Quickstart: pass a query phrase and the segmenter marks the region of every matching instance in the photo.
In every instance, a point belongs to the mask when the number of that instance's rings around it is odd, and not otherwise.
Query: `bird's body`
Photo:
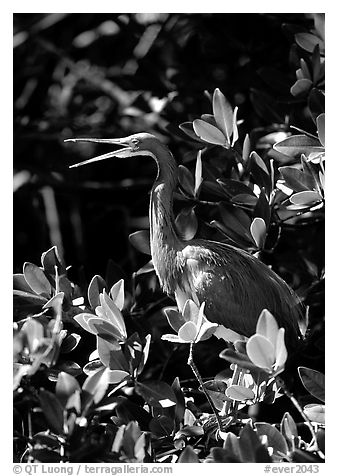
[[[255,333],[256,323],[262,310],[267,309],[274,315],[280,327],[285,327],[287,340],[294,347],[297,340],[299,313],[297,297],[286,283],[266,265],[248,253],[229,245],[208,240],[196,239],[185,241],[180,237],[175,226],[173,211],[173,194],[177,184],[178,170],[176,162],[168,148],[152,135],[144,133],[121,139],[108,139],[104,140],[86,139],[87,141],[104,142],[122,145],[127,148],[113,152],[85,162],[89,162],[115,156],[122,157],[141,155],[151,156],[157,163],[158,173],[152,188],[149,208],[150,230],[150,245],[153,264],[162,288],[167,294],[174,296],[181,311],[187,299],[191,299],[200,304],[205,301],[205,311],[207,319],[245,336],[250,336]]]

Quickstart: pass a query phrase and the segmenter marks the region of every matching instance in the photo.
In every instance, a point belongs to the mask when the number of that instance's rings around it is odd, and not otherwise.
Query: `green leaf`
[[[233,110],[230,104],[221,91],[217,88],[216,88],[213,95],[213,113],[218,127],[223,133],[226,138],[228,143],[230,144],[230,140],[233,130]]]
[[[150,242],[150,234],[149,230],[141,230],[133,233],[129,235],[129,239],[132,245],[139,251],[145,254],[150,255],[151,255]]]
[[[262,218],[256,217],[253,221],[250,228],[250,231],[255,243],[256,243],[257,248],[261,249],[263,246],[265,241],[267,228],[265,222]]]
[[[53,276],[55,275],[55,266],[56,266],[58,270],[59,276],[66,274],[66,269],[63,263],[62,264],[58,255],[57,247],[55,246],[54,246],[48,250],[41,255],[41,262],[45,272]]]
[[[216,179],[217,183],[221,186],[227,196],[227,197],[231,198],[238,195],[242,195],[246,194],[255,197],[255,195],[251,188],[239,181],[230,179]]]
[[[195,237],[198,227],[198,221],[193,207],[187,207],[183,209],[177,216],[175,220],[175,224],[180,235],[183,240],[187,241],[191,240]]]
[[[42,324],[33,318],[29,318],[23,325],[21,329],[21,332],[26,334],[29,350],[32,354],[36,351],[42,342],[44,335],[44,328]]]
[[[124,288],[124,280],[120,279],[118,282],[113,285],[109,293],[114,303],[121,312],[124,306],[125,295]]]
[[[197,155],[195,170],[195,181],[194,192],[194,196],[197,197],[199,193],[203,179],[202,174],[202,168],[201,151],[199,151]]]
[[[93,373],[90,374],[85,381],[82,387],[82,391],[90,394],[90,398],[85,402],[87,406],[93,401],[97,403],[103,398],[107,390],[109,384],[108,379],[108,374],[107,369],[104,367]]]
[[[307,51],[311,53],[313,52],[316,45],[319,45],[320,51],[324,51],[324,44],[323,40],[316,36],[310,33],[304,32],[300,32],[302,33],[297,33],[295,36],[296,43],[302,48]]]
[[[304,412],[311,422],[317,422],[315,423],[325,424],[325,405],[317,404],[308,404],[304,406],[303,410]]]
[[[89,328],[91,332],[109,341],[118,345],[119,340],[123,340],[123,336],[122,336],[120,331],[117,327],[107,320],[102,318],[92,316],[87,323]]]
[[[88,332],[92,333],[93,334],[97,334],[89,327],[88,322],[90,318],[97,317],[93,314],[87,313],[81,313],[79,314],[75,315],[73,319],[84,329]]]
[[[205,141],[212,144],[224,146],[228,143],[223,133],[219,129],[204,121],[199,119],[193,120],[193,127],[196,135]]]
[[[266,369],[271,369],[275,361],[275,353],[273,345],[267,338],[262,336],[257,333],[249,338],[246,348],[248,356],[253,363],[258,367]]]
[[[315,397],[325,403],[325,375],[318,371],[306,367],[298,367],[298,372],[301,380],[303,384],[307,391]]]
[[[269,340],[274,347],[276,346],[276,342],[279,329],[277,322],[273,315],[266,309],[263,309],[261,313],[257,322],[256,329],[256,333],[265,337]]]
[[[249,388],[245,387],[241,385],[232,385],[227,388],[227,389],[225,393],[227,397],[233,400],[238,401],[254,400],[255,396],[255,393]]]
[[[313,191],[307,190],[309,191],[304,191],[298,192],[294,194],[290,197],[290,202],[294,204],[295,205],[303,205],[310,206],[321,201],[322,201],[322,197],[320,195],[317,191]]]
[[[102,290],[107,288],[107,286],[105,280],[99,275],[95,275],[92,279],[88,287],[88,300],[92,309],[95,310],[96,307],[100,305],[100,302],[99,295],[104,291]]]
[[[144,398],[145,401],[151,406],[158,408],[165,408],[173,406],[176,404],[176,397],[174,392],[170,386],[164,382],[155,381],[142,382],[144,383],[137,382],[135,388],[136,393]]]
[[[266,435],[267,439],[267,446],[273,448],[273,452],[275,456],[279,456],[280,459],[283,459],[281,455],[286,455],[288,451],[287,443],[285,439],[281,433],[273,426],[271,424],[265,423],[256,422],[255,427],[257,431],[258,436]]]
[[[64,430],[63,426],[64,422],[63,412],[63,408],[60,402],[56,396],[52,393],[44,389],[40,389],[39,395],[39,399],[41,407],[47,421],[50,426],[50,429],[60,435],[62,435]]]
[[[200,462],[198,456],[190,445],[189,445],[185,447],[185,448],[182,452],[177,462],[180,463],[198,463]]]
[[[193,123],[191,122],[185,122],[181,124],[180,123],[179,128],[192,139],[199,142],[202,142],[196,135],[193,128]]]
[[[51,298],[51,299],[44,304],[43,309],[52,308],[53,308],[56,313],[60,312],[61,308],[62,310],[62,306],[64,299],[64,292],[60,292],[56,294]]]
[[[69,335],[62,341],[62,343],[60,349],[61,354],[62,353],[68,353],[75,349],[80,341],[81,340],[81,336],[79,334],[73,333]]]
[[[175,332],[178,332],[180,328],[184,325],[186,321],[185,320],[181,313],[179,312],[178,311],[176,307],[169,307],[163,309],[163,313],[164,313],[167,319],[169,324]]]
[[[25,262],[23,268],[23,274],[26,281],[29,286],[35,293],[50,296],[52,292],[52,288],[50,283],[46,277],[44,271],[33,263]]]
[[[253,429],[251,425],[247,423],[242,429],[239,434],[239,443],[241,458],[241,462],[257,462],[256,454],[259,449],[264,448],[259,439],[257,433]],[[267,452],[266,449],[267,458],[269,458]],[[271,461],[270,458],[266,461]]]
[[[72,376],[66,373],[61,371],[58,376],[58,377],[55,389],[55,393],[61,404],[65,406],[68,400],[75,391],[80,391],[80,387],[76,379]]]
[[[324,93],[320,90],[316,88],[313,88],[310,93],[308,100],[308,104],[314,123],[316,119],[320,114],[325,112],[325,97]]]
[[[294,447],[294,443],[296,437],[297,439],[298,435],[297,426],[294,420],[291,415],[287,412],[283,415],[281,423],[281,432],[285,439],[288,445],[289,450],[292,450]]]
[[[194,180],[193,176],[187,167],[183,166],[184,165],[179,165],[178,170],[178,177],[179,183],[182,188],[189,196],[193,197],[194,195]]]
[[[278,169],[282,176],[285,181],[286,186],[296,192],[305,191],[313,188],[314,184],[315,186],[312,176],[310,177],[306,174],[302,171],[296,168],[291,166],[283,166]],[[310,179],[310,184],[308,181],[309,177]]]
[[[312,86],[312,81],[306,78],[300,78],[302,79],[297,79],[297,80],[290,89],[291,94],[294,96],[302,96],[306,94],[310,89]]]
[[[149,430],[151,431],[152,435],[156,436],[158,438],[169,437],[172,433],[174,429],[174,423],[172,419],[164,415],[160,415],[160,416],[155,417],[150,421],[149,426]]]
[[[325,113],[321,113],[316,119],[318,134],[319,139],[323,147],[325,147]]]
[[[296,135],[288,137],[284,140],[277,143],[272,147],[279,152],[292,157],[295,157],[301,154],[309,155],[311,153],[319,153],[324,151],[324,149],[319,141],[319,140],[313,138],[305,135]]]
[[[198,330],[195,323],[191,322],[186,322],[179,330],[178,335],[179,339],[180,339],[186,342],[194,342],[197,336],[198,332]]]

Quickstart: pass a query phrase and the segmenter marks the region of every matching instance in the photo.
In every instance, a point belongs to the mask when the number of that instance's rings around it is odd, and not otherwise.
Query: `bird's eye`
[[[138,146],[139,142],[139,140],[135,138],[134,138],[132,140],[131,138],[132,148],[133,149],[135,150]]]

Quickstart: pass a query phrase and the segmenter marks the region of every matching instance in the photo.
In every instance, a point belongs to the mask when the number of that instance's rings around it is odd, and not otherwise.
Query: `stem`
[[[292,394],[286,387],[285,383],[280,377],[276,377],[276,381],[280,386],[284,393],[290,400],[295,407],[301,415],[303,419],[309,428],[310,432],[311,432],[312,438],[318,448],[317,440],[315,431],[311,422],[301,407],[296,399]]]
[[[188,360],[188,364],[191,368],[199,384],[202,389],[211,408],[216,418],[218,426],[219,431],[222,431],[222,421],[218,412],[212,400],[205,387],[201,376],[199,372],[193,359],[193,348],[194,344],[192,341],[190,344],[190,350]]]

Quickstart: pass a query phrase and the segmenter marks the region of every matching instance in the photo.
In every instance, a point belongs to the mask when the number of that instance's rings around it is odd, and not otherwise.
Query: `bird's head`
[[[143,155],[155,156],[157,147],[162,145],[159,140],[154,135],[147,133],[138,133],[123,138],[109,139],[83,138],[66,139],[65,142],[89,142],[110,144],[119,146],[123,148],[107,153],[70,166],[70,168],[77,167],[102,160],[114,157],[123,157],[121,158]]]

